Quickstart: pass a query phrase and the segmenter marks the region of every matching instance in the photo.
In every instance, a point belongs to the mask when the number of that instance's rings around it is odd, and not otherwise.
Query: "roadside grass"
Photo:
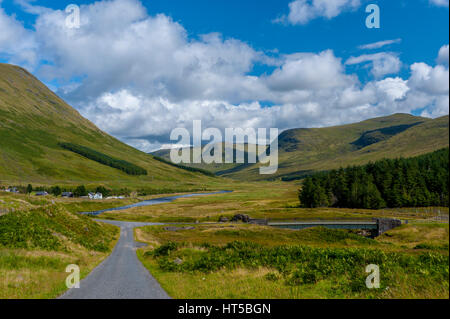
[[[449,258],[447,253],[431,248],[414,249],[403,245],[403,239],[394,237],[389,241],[367,239],[354,234],[350,231],[315,228],[298,231],[249,225],[198,225],[192,230],[166,231],[163,226],[148,226],[136,230],[137,240],[149,243],[149,246],[138,250],[138,257],[171,296],[175,298],[352,298],[448,298],[448,280]],[[381,289],[367,289],[365,285],[366,276],[365,267],[370,264],[380,265]],[[448,246],[448,237],[440,236],[436,244]],[[423,228],[421,232],[432,232],[434,227]],[[426,234],[422,240],[428,240]]]
[[[108,256],[118,239],[118,228],[108,224],[100,224],[86,217],[70,213],[60,207],[45,207],[24,212],[15,212],[0,216],[0,299],[56,298],[66,290],[65,279],[69,274],[64,271],[69,264],[75,264],[79,266],[81,279],[85,277],[104,259]]]
[[[286,244],[306,244],[318,247],[337,247],[376,246],[381,244],[373,240],[353,233],[346,230],[327,229],[322,227],[307,229],[300,231],[263,226],[243,224],[220,224],[208,225],[202,224],[193,226],[195,229],[181,229],[174,231],[169,231],[165,230],[165,226],[147,226],[136,229],[136,236],[137,240],[151,244],[173,242],[182,245],[187,245],[200,246],[206,243],[213,245],[223,245],[237,240],[248,241],[269,247]],[[179,228],[183,225],[177,225]]]

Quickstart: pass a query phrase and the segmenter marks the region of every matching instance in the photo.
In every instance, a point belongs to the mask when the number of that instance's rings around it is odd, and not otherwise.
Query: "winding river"
[[[131,208],[138,207],[154,205],[168,203],[180,198],[185,198],[197,196],[203,196],[219,194],[227,193],[231,193],[233,191],[217,191],[219,192],[205,193],[195,193],[164,197],[147,200],[141,201],[140,202],[124,206],[106,209],[97,211],[89,212],[81,212],[80,214],[90,215],[97,216],[105,212],[112,211],[123,210]]]

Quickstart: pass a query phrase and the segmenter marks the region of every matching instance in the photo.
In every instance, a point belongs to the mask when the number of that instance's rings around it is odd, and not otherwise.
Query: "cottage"
[[[73,197],[73,193],[71,192],[63,192],[61,195],[62,197],[71,198]]]
[[[89,193],[88,195],[90,199],[103,199],[103,197],[102,193]]]
[[[45,191],[40,191],[36,192],[35,196],[46,196],[49,194]]]
[[[7,189],[6,188],[6,192],[16,193],[20,193],[19,192],[16,187],[12,187]]]

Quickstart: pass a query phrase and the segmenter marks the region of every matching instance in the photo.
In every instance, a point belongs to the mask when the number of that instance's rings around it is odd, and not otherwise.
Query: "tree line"
[[[144,169],[136,165],[123,160],[117,159],[84,146],[79,145],[70,143],[58,143],[63,148],[76,153],[87,158],[107,166],[121,170],[126,173],[130,175],[147,175],[147,171]]]
[[[21,193],[30,194],[34,191],[37,192],[44,191],[57,197],[62,195],[62,193],[67,192],[71,192],[74,197],[81,197],[86,196],[90,193],[102,193],[103,197],[123,195],[124,196],[130,196],[131,190],[125,188],[112,190],[103,186],[92,187],[88,188],[84,185],[80,185],[75,187],[61,187],[57,185],[55,186],[37,186],[33,187],[30,183],[27,187],[21,186],[16,186],[17,190]]]
[[[373,209],[403,207],[449,206],[449,149],[445,148],[425,155],[411,158],[385,159],[360,166],[352,166],[315,174],[306,178],[299,192],[299,198],[301,206],[306,208],[325,207],[360,208]]]

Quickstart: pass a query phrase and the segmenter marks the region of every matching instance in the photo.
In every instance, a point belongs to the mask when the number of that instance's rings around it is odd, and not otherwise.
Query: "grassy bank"
[[[118,230],[115,226],[98,223],[86,217],[70,213],[63,207],[55,205],[26,211],[13,212],[0,216],[0,298],[54,298],[62,294],[66,289],[65,280],[68,275],[65,270],[68,265],[75,264],[80,267],[80,274],[82,279],[105,258],[109,255],[119,236]]]
[[[179,298],[448,298],[448,271],[449,267],[448,246],[448,224],[421,225],[408,225],[394,230],[375,240],[364,238],[347,231],[317,228],[298,231],[246,225],[198,225],[193,229],[167,231],[161,226],[146,227],[136,230],[136,239],[149,243],[149,247],[139,250],[137,255],[172,297]],[[366,274],[365,267],[370,264],[380,265],[381,289],[367,289],[365,285]],[[406,245],[404,233],[415,228],[421,234],[413,245]]]

